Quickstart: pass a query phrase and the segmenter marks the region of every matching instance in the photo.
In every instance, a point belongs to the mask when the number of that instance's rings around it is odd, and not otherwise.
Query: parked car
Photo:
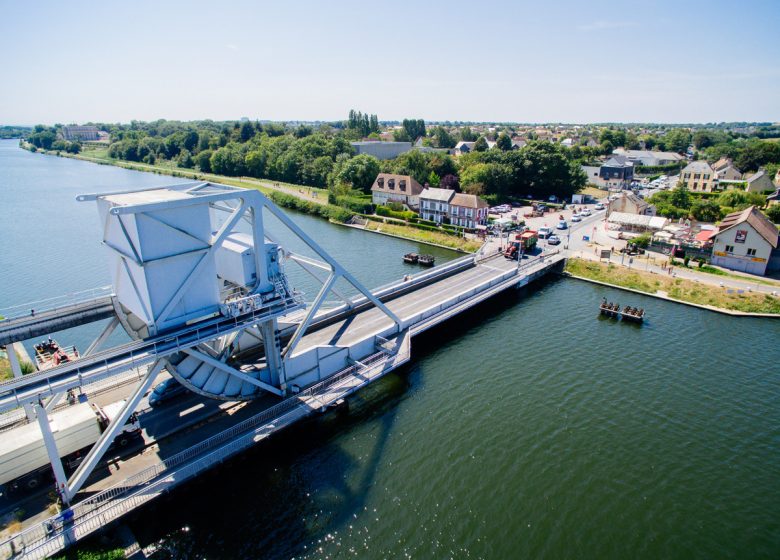
[[[149,405],[153,407],[161,404],[178,396],[187,392],[187,389],[174,378],[170,378],[156,385],[148,398]]]
[[[550,235],[550,236],[547,240],[548,244],[552,245],[556,245],[560,244],[561,241],[559,237],[555,235]]]
[[[560,220],[557,225],[556,227],[560,230],[564,230],[568,228],[568,225],[566,221],[564,220]]]
[[[545,239],[552,235],[552,229],[548,227],[544,226],[538,229],[538,237],[542,239]]]
[[[571,221],[574,222],[580,222],[582,219],[580,215],[578,214],[573,214],[571,218]]]
[[[605,205],[603,203],[599,202],[600,203],[595,204],[594,208],[599,211],[605,209]]]

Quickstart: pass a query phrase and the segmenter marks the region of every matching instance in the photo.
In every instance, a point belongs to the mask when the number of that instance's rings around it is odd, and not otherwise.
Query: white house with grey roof
[[[428,187],[424,189],[420,195],[420,215],[423,219],[435,222],[439,224],[445,221],[445,219],[449,219],[451,209],[450,202],[456,194],[454,190]]]

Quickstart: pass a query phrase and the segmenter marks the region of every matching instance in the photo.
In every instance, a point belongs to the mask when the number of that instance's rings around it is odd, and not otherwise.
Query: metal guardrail
[[[274,425],[298,409],[309,405],[312,400],[324,406],[318,398],[346,379],[361,376],[384,365],[394,355],[382,350],[347,368],[264,411],[177,454],[157,465],[148,468],[90,497],[59,514],[25,530],[0,544],[0,553],[5,559],[23,554],[25,558],[43,558],[59,551],[79,538],[78,532],[84,535],[104,526],[125,513],[152,499],[172,483],[180,482],[223,460],[248,446],[254,440],[256,432],[249,431],[267,424]],[[367,378],[357,385],[348,387],[344,393],[355,390],[373,379]],[[176,479],[159,477],[175,469]]]
[[[218,318],[171,336],[164,336],[149,340],[132,342],[117,348],[97,353],[46,371],[28,374],[21,378],[8,380],[0,383],[0,402],[11,398],[16,400],[14,406],[20,405],[18,391],[39,383],[45,387],[40,390],[52,394],[70,388],[57,385],[71,383],[74,377],[78,385],[84,385],[86,379],[94,381],[151,363],[156,356],[169,354],[189,348],[204,340],[227,334],[266,318],[297,307],[303,303],[294,298],[286,298],[285,300],[273,302],[270,306],[261,310],[255,310],[238,318]]]
[[[71,307],[112,296],[113,292],[112,286],[103,286],[83,291],[75,292],[61,296],[21,304],[0,309],[0,323],[26,317],[34,316],[40,314],[54,312],[64,308]]]

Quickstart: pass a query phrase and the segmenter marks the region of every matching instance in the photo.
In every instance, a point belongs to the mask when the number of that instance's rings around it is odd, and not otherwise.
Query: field
[[[665,292],[670,298],[696,304],[743,312],[780,314],[780,298],[768,294],[750,293],[727,293],[725,289],[682,279],[664,277],[653,273],[631,270],[615,265],[574,258],[567,260],[566,271],[573,275],[636,290],[651,294]]]

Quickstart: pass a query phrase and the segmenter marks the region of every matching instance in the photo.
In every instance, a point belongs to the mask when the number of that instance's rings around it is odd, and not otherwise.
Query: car
[[[573,214],[571,218],[571,221],[574,222],[580,222],[582,219],[580,215],[578,214]]]
[[[548,199],[548,201],[552,202],[556,202],[557,201],[557,197],[554,195],[550,195]]]
[[[591,215],[592,214],[590,210],[586,208],[587,209],[583,209],[580,213],[580,215],[586,217]]]
[[[544,226],[542,227],[541,227],[537,230],[539,238],[544,239],[552,235],[552,230],[550,227]]]
[[[561,241],[559,237],[555,235],[551,235],[547,240],[548,244],[553,245],[557,245],[561,243]]]
[[[595,204],[594,208],[598,211],[605,209],[605,205],[603,203],[599,202],[600,203]]]
[[[560,230],[566,230],[568,227],[568,225],[566,221],[564,220],[560,220],[557,225],[556,228]]]
[[[174,378],[169,378],[155,386],[148,399],[149,405],[153,407],[161,404],[178,396],[187,392],[186,388]]]

